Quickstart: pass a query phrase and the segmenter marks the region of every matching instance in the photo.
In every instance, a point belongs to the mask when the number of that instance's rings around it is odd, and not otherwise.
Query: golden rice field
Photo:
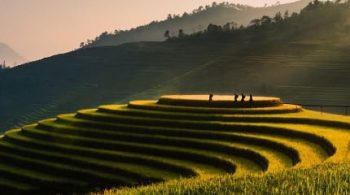
[[[227,193],[231,192],[244,193],[256,193],[253,186],[260,185],[262,189],[275,191],[270,182],[276,183],[288,180],[284,178],[294,174],[294,179],[308,180],[299,175],[316,173],[322,169],[325,173],[332,171],[327,168],[349,160],[350,122],[349,117],[322,113],[306,110],[297,105],[283,104],[278,97],[254,97],[254,101],[249,101],[249,97],[242,102],[241,97],[235,102],[232,96],[214,96],[210,102],[207,95],[185,96],[164,96],[157,100],[146,100],[132,101],[125,105],[107,105],[92,109],[81,110],[76,113],[59,115],[55,118],[40,121],[36,124],[29,125],[6,132],[0,141],[0,192],[17,193],[64,193],[100,191],[111,188],[115,190],[105,190],[106,194],[164,194],[178,194]],[[294,192],[300,192],[302,185],[290,185],[295,188]],[[317,181],[327,183],[325,179]],[[347,172],[339,171],[340,175]],[[345,166],[340,170],[346,170]],[[273,178],[277,175],[279,179]]]

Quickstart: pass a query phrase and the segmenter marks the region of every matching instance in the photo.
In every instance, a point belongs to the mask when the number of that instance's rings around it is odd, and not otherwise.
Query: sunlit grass
[[[0,162],[0,173],[2,165],[10,168],[3,177],[19,178],[22,174],[32,182],[29,187],[37,187],[32,183],[39,181],[38,188],[43,190],[46,180],[49,186],[58,190],[60,186],[68,182],[72,186],[64,187],[69,191],[76,191],[76,186],[82,183],[81,189],[92,189],[86,186],[102,187],[118,187],[110,193],[198,193],[220,193],[235,192],[256,193],[249,185],[260,185],[262,178],[272,181],[280,179],[289,175],[285,170],[293,169],[289,174],[297,174],[305,168],[326,163],[347,163],[349,158],[350,126],[349,117],[320,113],[303,109],[299,106],[286,104],[270,105],[266,107],[224,108],[193,106],[186,106],[174,99],[179,105],[157,103],[156,101],[135,101],[127,105],[108,105],[93,109],[80,110],[76,113],[59,115],[55,118],[40,121],[36,124],[24,126],[20,129],[6,132],[0,142],[0,157],[7,160]],[[268,192],[276,192],[266,184],[262,183]],[[134,189],[133,187],[141,186],[148,184],[154,185]],[[292,186],[293,192],[297,192],[298,186]],[[213,187],[212,181],[222,182]],[[8,184],[0,181],[0,187]],[[226,97],[221,97],[220,101],[226,101]],[[297,176],[290,175],[291,181]],[[247,187],[234,187],[243,184]],[[261,101],[270,100],[262,97]],[[173,185],[180,186],[174,190]],[[126,186],[131,188],[117,189]]]
[[[238,178],[231,175],[220,176],[200,179],[196,178],[184,180],[180,180],[137,188],[129,188],[118,190],[107,190],[102,193],[107,195],[114,194],[195,194],[278,194],[350,194],[350,164],[322,164],[309,169],[301,168],[288,170],[276,173],[270,173],[263,175],[251,175]]]
[[[346,176],[350,173],[348,164],[342,164],[349,161],[350,125],[350,117],[312,111],[303,109],[298,112],[287,112],[283,114],[278,114],[272,113],[266,114],[228,113],[222,114],[216,113],[210,114],[212,121],[207,121],[205,117],[209,117],[208,115],[200,112],[196,113],[187,113],[178,108],[182,106],[158,105],[152,102],[143,101],[145,102],[131,102],[132,105],[137,105],[133,111],[124,106],[117,106],[109,105],[100,107],[101,110],[123,116],[127,116],[129,111],[138,117],[148,120],[156,116],[175,124],[176,126],[176,120],[181,119],[189,124],[195,123],[200,124],[231,126],[254,127],[268,127],[297,132],[304,132],[309,134],[316,135],[323,139],[329,140],[336,149],[336,153],[330,158],[321,146],[306,140],[295,139],[297,138],[287,138],[281,135],[273,135],[254,133],[248,135],[271,140],[282,143],[298,150],[300,155],[301,161],[298,165],[291,170],[281,172],[280,164],[272,162],[282,157],[275,159],[264,152],[268,151],[257,147],[254,149],[269,157],[270,162],[269,173],[245,176],[240,175],[229,175],[217,177],[203,178],[195,178],[187,180],[182,180],[170,181],[163,184],[159,184],[137,188],[130,188],[110,190],[106,190],[104,194],[228,194],[259,194],[263,193],[274,194],[318,194],[323,193],[330,194],[343,194],[349,192],[350,188],[346,187],[350,184],[349,180]],[[321,164],[319,167],[309,168],[316,164]],[[337,164],[330,164],[326,162],[331,162]],[[143,109],[142,105],[147,105]],[[142,111],[137,109],[142,107]],[[262,108],[252,108],[252,110]],[[285,136],[289,136],[287,132]],[[153,108],[149,110],[146,108]],[[173,110],[177,112],[171,112]]]

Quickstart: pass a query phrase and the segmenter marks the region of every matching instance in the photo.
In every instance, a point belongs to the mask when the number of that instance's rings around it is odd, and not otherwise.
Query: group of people
[[[234,94],[234,102],[238,102],[239,95],[238,94]],[[245,102],[246,95],[242,93],[241,95],[242,99],[241,97],[241,102]],[[209,94],[209,102],[212,102],[213,100],[214,95],[213,94]],[[253,102],[253,96],[251,93],[249,96],[249,102]]]

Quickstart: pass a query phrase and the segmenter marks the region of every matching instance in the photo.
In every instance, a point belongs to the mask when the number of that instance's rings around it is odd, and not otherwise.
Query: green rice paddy
[[[126,105],[105,105],[95,109],[82,110],[72,114],[65,114],[17,129],[7,131],[0,140],[0,192],[17,193],[66,193],[99,191],[108,188],[124,187],[122,191],[106,191],[110,193],[152,193],[173,192],[171,188],[161,190],[176,182],[180,183],[206,181],[210,182],[221,177],[226,180],[238,180],[247,177],[269,177],[264,175],[284,173],[290,170],[309,168],[318,164],[346,162],[349,158],[350,124],[349,117],[322,113],[306,110],[297,105],[284,104],[277,98],[257,97],[252,101],[236,102],[229,96],[216,96],[209,102],[206,95],[197,96],[164,96],[158,101],[150,100],[132,101]],[[145,186],[139,191],[133,191],[127,187]],[[152,191],[157,185],[161,191]],[[184,194],[189,189],[180,188]]]

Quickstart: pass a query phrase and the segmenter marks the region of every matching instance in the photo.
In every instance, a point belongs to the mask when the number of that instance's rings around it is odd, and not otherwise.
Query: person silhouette
[[[250,95],[250,99],[249,100],[252,104],[253,100],[253,97],[251,93]]]
[[[239,96],[240,95],[234,94],[234,102],[237,102],[239,97]]]
[[[245,101],[245,97],[246,97],[242,92],[242,97],[241,101],[244,102]]]
[[[213,96],[213,94],[209,94],[209,102],[212,102],[214,94]]]

